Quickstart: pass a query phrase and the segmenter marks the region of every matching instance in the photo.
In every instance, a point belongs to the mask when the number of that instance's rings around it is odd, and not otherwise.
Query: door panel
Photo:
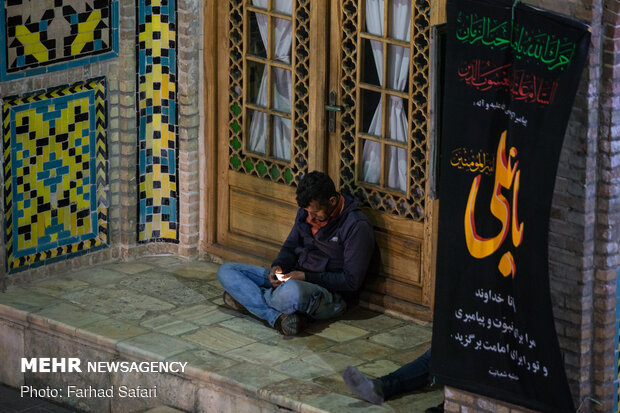
[[[218,229],[208,242],[209,250],[226,259],[252,256],[266,262],[274,258],[292,225],[295,214],[295,190],[298,180],[309,170],[327,170],[339,189],[355,195],[373,224],[382,258],[381,273],[367,282],[362,298],[369,303],[425,319],[432,318],[435,221],[436,203],[428,198],[429,99],[430,81],[430,11],[441,3],[434,0],[335,0],[325,1],[291,0],[226,0],[217,4],[217,105],[206,108],[217,113],[217,218],[209,222]],[[324,106],[330,91],[335,92],[338,113],[334,132],[328,133]],[[367,1],[371,8],[380,18],[367,19]],[[291,37],[283,36],[288,29]]]
[[[393,279],[411,284],[417,287],[421,287],[421,251],[422,245],[419,241],[419,239],[400,236],[396,234],[385,232],[381,229],[376,229],[375,234],[377,243],[381,253],[383,272],[386,274],[390,274]]]
[[[431,213],[433,206],[427,195],[427,160],[429,129],[430,41],[430,1],[374,0],[341,0],[332,2],[331,67],[330,89],[337,92],[342,109],[337,130],[330,138],[329,169],[341,189],[355,194],[373,223],[382,257],[381,275],[369,281],[363,297],[372,303],[427,319],[432,315],[432,265],[427,261],[432,259],[432,229]]]
[[[411,310],[411,303],[417,303],[422,301],[422,290],[408,283],[396,281],[392,278],[378,278],[371,280],[368,284],[368,289],[365,293],[366,297],[370,298],[370,303],[375,304],[390,309],[397,309],[395,304],[398,303],[398,311],[410,315],[415,315],[422,318],[423,312],[415,312]]]
[[[257,240],[262,243],[270,243],[273,247],[278,248],[291,230],[292,218],[296,213],[296,206],[281,200],[288,199],[294,196],[288,187],[283,190],[274,191],[275,185],[270,185],[255,178],[245,176],[233,172],[230,187],[229,202],[231,206],[230,221],[229,227],[231,233]]]
[[[293,34],[310,33],[310,0],[285,1],[279,0],[230,0],[218,2],[218,16],[227,22],[219,28],[218,67],[219,101],[218,116],[218,173],[217,238],[213,244],[260,257],[267,261],[274,258],[292,225],[296,211],[295,188],[301,176],[306,173],[310,164],[310,148],[316,147],[317,128],[310,125],[310,101],[317,101],[317,94],[311,91],[310,68],[310,37]]]

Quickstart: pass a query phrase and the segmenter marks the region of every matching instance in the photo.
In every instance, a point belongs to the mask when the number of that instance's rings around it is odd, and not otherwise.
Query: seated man
[[[218,270],[218,278],[225,290],[224,303],[237,311],[250,313],[266,321],[284,335],[295,335],[302,331],[305,317],[313,319],[327,319],[341,315],[346,309],[345,296],[355,295],[361,286],[369,267],[375,247],[373,226],[359,208],[355,198],[337,192],[333,182],[328,175],[315,171],[304,176],[296,189],[296,198],[299,208],[292,229],[270,269],[241,263],[225,263]]]

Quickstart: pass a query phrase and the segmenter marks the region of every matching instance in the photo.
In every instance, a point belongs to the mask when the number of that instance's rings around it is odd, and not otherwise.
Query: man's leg
[[[297,312],[305,314],[310,317],[317,320],[327,319],[336,317],[342,314],[346,309],[346,304],[338,294],[332,293],[326,289],[318,285],[304,281],[294,280],[290,280],[285,282],[275,289],[264,291],[265,302],[271,307],[285,314],[291,314]]]
[[[263,295],[265,291],[270,291],[272,287],[268,279],[268,269],[258,266],[233,262],[223,264],[218,271],[217,275],[220,282],[223,287],[229,294],[249,311],[256,316],[266,321],[273,326],[280,315],[280,312],[270,307],[265,300]]]
[[[347,367],[343,375],[343,378],[348,387],[359,396],[372,403],[379,404],[405,393],[408,393],[420,388],[428,383],[431,350],[429,349],[415,360],[405,365],[388,375],[373,379],[363,374],[359,370],[352,366]]]
[[[384,398],[387,400],[402,394],[411,392],[424,386],[428,383],[429,377],[429,367],[431,355],[431,349],[429,349],[415,360],[404,365],[395,371],[385,376],[378,378],[382,386]]]

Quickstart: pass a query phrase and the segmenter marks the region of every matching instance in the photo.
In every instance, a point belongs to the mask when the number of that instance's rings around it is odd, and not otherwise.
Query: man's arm
[[[363,282],[373,255],[375,242],[373,229],[371,224],[367,221],[358,221],[351,229],[345,238],[344,245],[344,261],[343,272],[323,272],[319,273],[305,272],[305,280],[335,291],[358,291]]]

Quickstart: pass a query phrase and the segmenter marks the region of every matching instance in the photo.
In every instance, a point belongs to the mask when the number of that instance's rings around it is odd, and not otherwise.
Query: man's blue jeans
[[[420,388],[427,384],[429,379],[429,367],[431,355],[431,348],[415,360],[404,365],[395,371],[385,376],[379,378],[382,385],[384,399],[389,400],[401,394],[408,393]]]
[[[290,280],[283,283],[274,289],[268,279],[269,269],[263,267],[240,263],[224,263],[220,268],[217,275],[220,282],[226,291],[252,314],[266,321],[273,327],[278,318],[282,313],[289,314],[296,312],[305,313],[310,317],[318,320],[332,318],[340,315],[346,310],[346,304],[337,293],[333,293],[318,285],[304,281]]]

